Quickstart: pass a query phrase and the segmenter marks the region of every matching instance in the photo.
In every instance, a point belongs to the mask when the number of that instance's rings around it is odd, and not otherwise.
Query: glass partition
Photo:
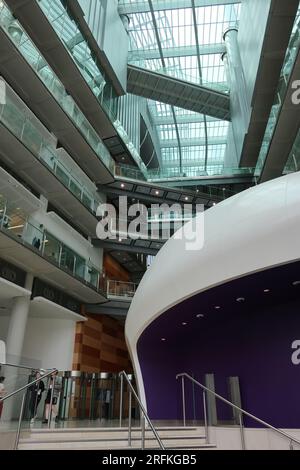
[[[41,255],[50,260],[66,271],[98,290],[103,290],[103,287],[100,283],[101,276],[100,272],[90,261],[86,261],[85,259],[54,236],[32,219],[31,220],[22,208],[9,203],[4,196],[0,194],[0,229],[7,232],[11,236],[19,240],[23,243],[38,251]]]
[[[276,94],[274,103],[272,107],[268,122],[263,141],[255,171],[255,176],[260,176],[264,166],[269,150],[275,130],[286,95],[288,91],[291,76],[299,50],[300,44],[300,35],[299,31],[300,21],[300,9],[299,7],[295,22],[282,69],[278,87]]]
[[[0,3],[0,26],[14,43],[20,52],[64,110],[68,115],[94,151],[98,157],[105,165],[112,174],[114,170],[114,161],[109,152],[98,135],[79,108],[71,96],[67,92],[63,85],[40,53],[19,22],[15,19],[4,1]]]
[[[50,138],[46,138],[46,133],[42,125],[37,119],[28,109],[21,100],[12,90],[9,86],[6,86],[6,104],[0,105],[0,122],[31,151],[35,157],[42,161],[46,164],[48,168],[72,193],[76,197],[91,211],[95,214],[99,201],[80,181],[76,179],[58,158],[56,151],[51,142]]]

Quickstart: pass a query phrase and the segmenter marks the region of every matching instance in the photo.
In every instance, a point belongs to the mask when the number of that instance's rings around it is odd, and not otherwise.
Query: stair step
[[[19,443],[19,449],[23,450],[95,450],[95,449],[102,450],[133,449],[141,449],[141,441],[132,442],[132,446],[130,448],[127,441],[115,443],[112,443],[108,446],[102,445],[106,443],[95,441],[90,441],[84,442],[80,442],[44,443],[25,443],[27,444]],[[212,444],[199,444],[200,441],[192,442],[188,445],[183,445],[181,441],[173,443],[166,440],[163,443],[166,449],[171,450],[178,449],[206,449],[215,448],[216,446]],[[158,442],[146,442],[145,449],[159,449]]]

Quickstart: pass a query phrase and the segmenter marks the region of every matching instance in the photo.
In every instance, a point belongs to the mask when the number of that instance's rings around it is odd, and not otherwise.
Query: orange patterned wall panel
[[[95,315],[86,313],[87,321],[77,324],[76,331],[73,361],[73,370],[85,372],[108,372],[115,373],[125,369],[128,373],[133,371],[124,336],[124,325],[119,321],[105,315]]]

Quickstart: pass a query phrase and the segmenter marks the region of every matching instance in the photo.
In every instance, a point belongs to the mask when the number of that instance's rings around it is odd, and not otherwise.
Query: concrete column
[[[22,297],[17,297],[13,299],[10,316],[10,319],[6,343],[7,362],[12,362],[16,364],[20,364],[22,352],[28,317],[29,312],[30,300],[30,296],[24,296]],[[32,291],[33,280],[33,276],[31,274],[27,274],[25,285],[25,289]]]

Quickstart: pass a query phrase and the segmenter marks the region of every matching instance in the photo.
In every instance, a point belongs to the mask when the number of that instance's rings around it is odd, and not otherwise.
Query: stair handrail
[[[51,369],[51,371],[44,374],[40,377],[20,388],[10,393],[5,395],[4,397],[0,398],[0,404],[20,392],[30,388],[32,386],[44,379],[52,375],[57,373],[59,371],[56,369]]]
[[[176,375],[176,379],[182,378],[183,381],[185,377],[186,378],[197,385],[203,390],[213,395],[218,399],[222,401],[238,411],[243,415],[247,416],[251,418],[255,421],[261,424],[275,432],[286,438],[290,441],[290,449],[292,449],[291,445],[293,442],[300,445],[300,440],[297,439],[284,431],[281,430],[252,414],[241,408],[215,392],[199,382],[187,373],[180,373]],[[185,402],[184,405],[185,407]]]
[[[6,363],[0,363],[0,366],[6,366],[23,369],[33,371],[39,372],[47,370],[51,370],[49,369],[44,369],[37,367],[31,367],[23,365],[21,365],[10,363],[4,362]]]
[[[131,383],[130,379],[125,371],[121,371],[119,374],[120,378],[124,377],[139,406],[139,407],[142,412],[144,417],[147,421],[159,445],[162,450],[166,450],[154,426],[147,413],[145,408]],[[131,434],[131,419],[129,419],[129,437]],[[129,408],[129,416],[131,416],[131,405]]]

